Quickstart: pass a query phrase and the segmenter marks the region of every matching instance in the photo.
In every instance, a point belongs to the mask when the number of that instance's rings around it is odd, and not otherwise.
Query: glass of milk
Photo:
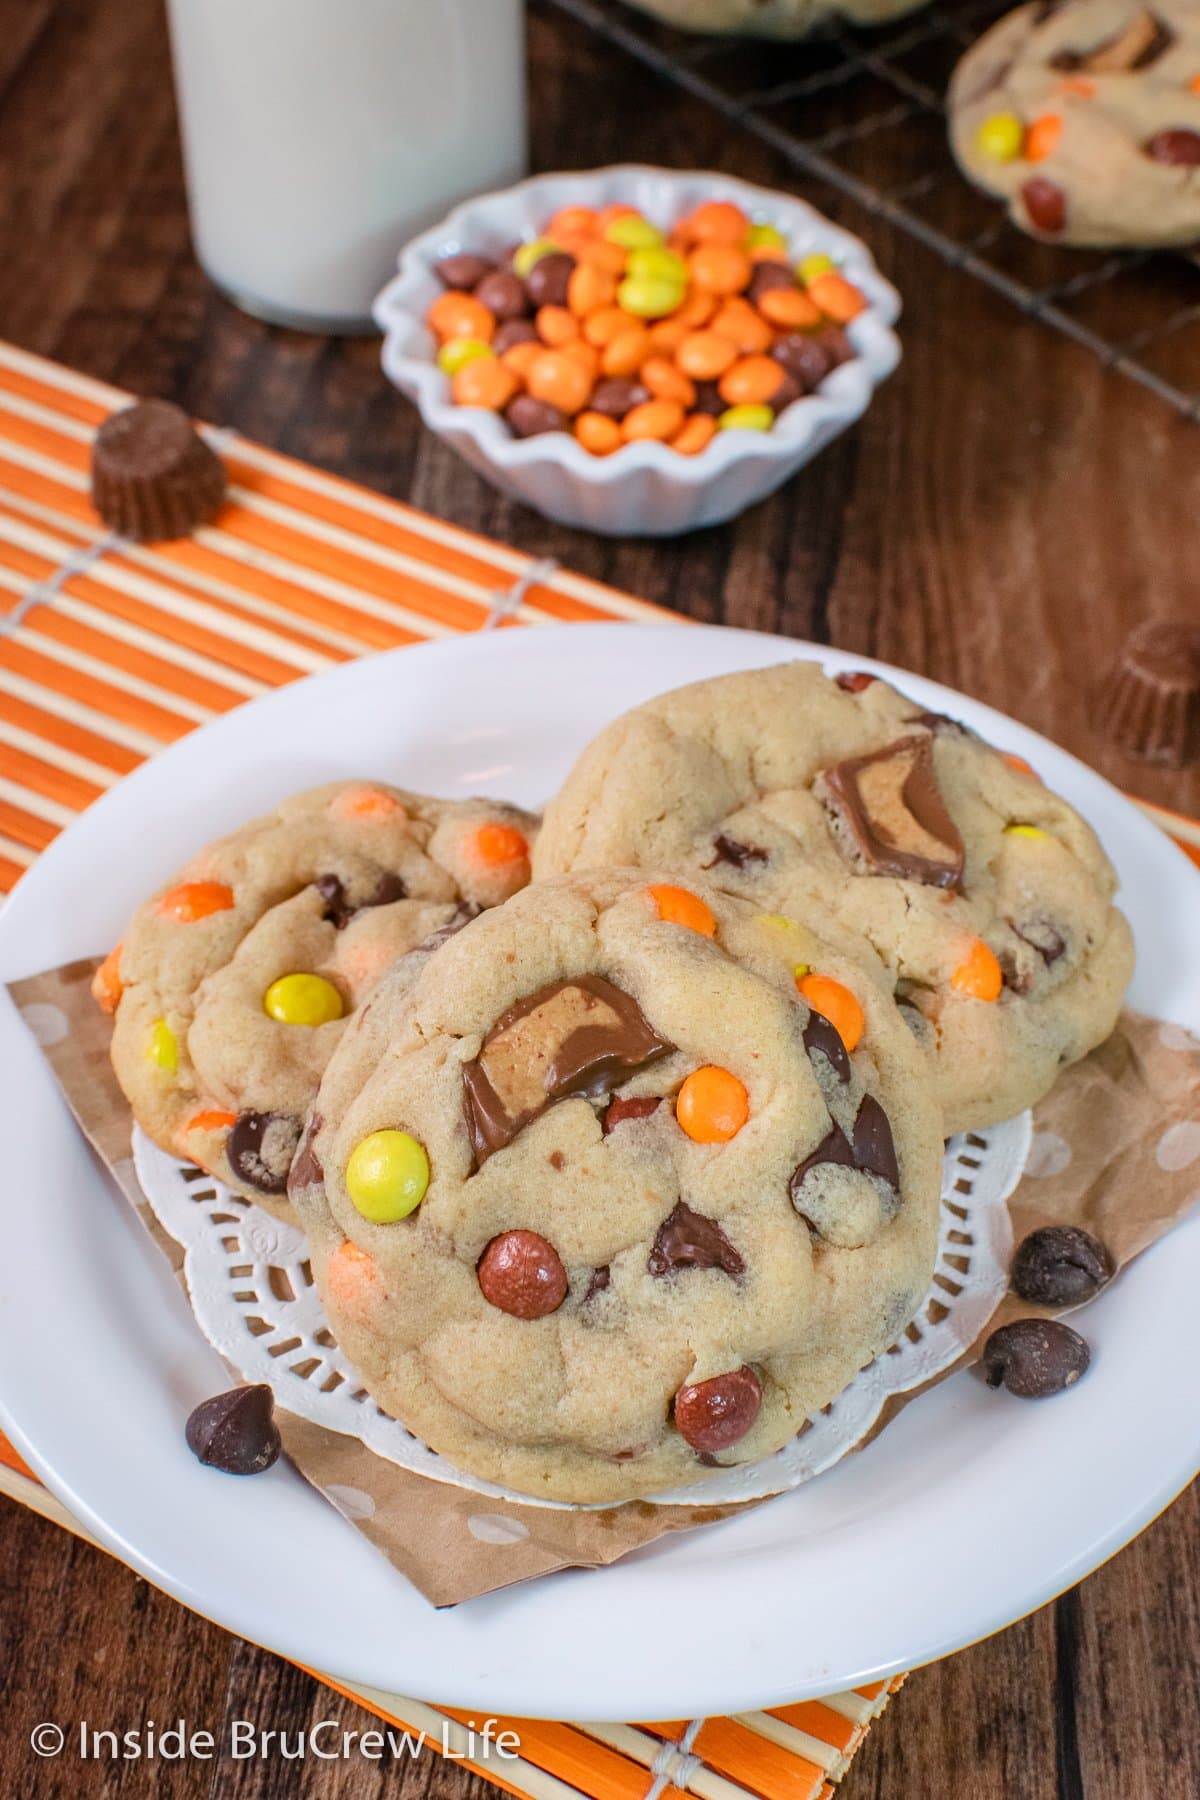
[[[392,271],[399,248],[462,197],[519,179],[526,167],[523,0],[167,0],[195,249],[204,269],[220,289],[248,313],[282,324],[333,333],[371,330],[371,302]]]

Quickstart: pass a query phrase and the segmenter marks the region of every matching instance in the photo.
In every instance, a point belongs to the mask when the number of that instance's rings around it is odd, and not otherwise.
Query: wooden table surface
[[[1095,695],[1123,633],[1145,615],[1197,614],[1193,540],[1200,486],[1200,437],[1166,407],[832,194],[808,196],[871,240],[881,265],[908,296],[904,364],[862,423],[784,492],[730,526],[673,543],[607,542],[557,528],[501,499],[419,428],[414,412],[380,379],[376,344],[279,333],[237,314],[209,286],[191,255],[159,0],[0,0],[0,336],[146,394],[162,394],[277,447],[699,618],[811,638],[906,664],[1015,714],[1144,797],[1200,814],[1200,771],[1171,775],[1131,765],[1094,731]],[[1115,1561],[1040,1613],[983,1644],[914,1675],[845,1782],[846,1799],[1193,1800],[1200,1791],[1200,1501],[1194,1487]],[[27,1733],[42,1718],[122,1726],[180,1717],[218,1732],[230,1717],[293,1730],[325,1716],[366,1723],[304,1673],[183,1610],[116,1563],[0,1501],[0,1793],[6,1796],[307,1796],[435,1795],[460,1800],[494,1791],[431,1757],[409,1767],[356,1763],[56,1766],[31,1756]],[[621,159],[723,167],[764,183],[788,181],[768,150],[749,142],[539,0],[530,3],[534,167],[583,166]]]

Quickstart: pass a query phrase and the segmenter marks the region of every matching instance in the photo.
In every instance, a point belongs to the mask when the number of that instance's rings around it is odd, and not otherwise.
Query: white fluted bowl
[[[680,172],[641,165],[616,165],[598,171],[551,173],[465,202],[402,250],[398,273],[375,301],[375,317],[384,332],[383,367],[390,380],[418,406],[424,423],[501,491],[562,523],[609,535],[672,535],[725,521],[775,491],[864,413],[876,388],[896,367],[902,351],[892,326],[900,311],[899,293],[879,272],[866,245],[796,197],[711,171]],[[538,235],[554,212],[567,205],[631,204],[663,229],[707,199],[736,202],[754,221],[771,223],[786,235],[793,259],[824,251],[867,299],[870,305],[846,328],[857,357],[832,371],[818,392],[788,406],[770,432],[721,431],[699,456],[683,456],[659,442],[639,441],[603,458],[590,454],[566,431],[517,439],[497,413],[453,404],[449,378],[435,365],[436,341],[424,322],[427,309],[442,288],[433,267],[442,257],[463,250],[494,256],[517,240]]]

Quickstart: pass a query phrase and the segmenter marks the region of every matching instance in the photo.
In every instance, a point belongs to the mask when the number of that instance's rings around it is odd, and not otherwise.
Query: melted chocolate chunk
[[[930,736],[905,737],[881,750],[844,761],[824,771],[823,781],[828,801],[870,871],[947,889],[959,888],[965,855],[962,839],[948,811],[936,780]]]
[[[649,1273],[656,1278],[666,1277],[681,1269],[720,1269],[736,1280],[745,1271],[743,1258],[715,1220],[697,1213],[681,1200],[658,1229],[647,1265]]]
[[[365,900],[356,903],[350,902],[344,883],[336,874],[328,873],[318,876],[313,885],[327,905],[323,918],[342,931],[358,911],[393,903],[407,896],[407,886],[400,876],[391,872],[382,872],[374,888]]]
[[[1051,922],[1039,919],[1018,923],[1010,917],[1007,922],[1016,937],[1036,952],[1046,966],[1050,966],[1062,957],[1067,948],[1067,942],[1061,931]]]
[[[609,1288],[611,1279],[610,1266],[604,1265],[592,1270],[587,1289],[584,1295],[583,1304],[587,1304],[593,1297]]]
[[[841,1036],[833,1024],[815,1009],[810,1009],[810,1014],[802,1034],[806,1050],[810,1056],[817,1051],[826,1057],[838,1079],[843,1083],[848,1082],[851,1075],[851,1062]]]
[[[868,1093],[863,1098],[855,1121],[852,1144],[836,1122],[831,1122],[831,1130],[814,1151],[794,1171],[789,1182],[789,1191],[794,1207],[803,1213],[800,1192],[805,1177],[816,1167],[828,1164],[843,1166],[880,1178],[898,1194],[899,1190],[899,1171],[890,1122],[878,1100]]]
[[[702,867],[709,869],[723,862],[743,871],[749,864],[768,861],[769,852],[763,848],[740,841],[722,833],[714,839],[714,855],[711,861]]]
[[[944,733],[951,733],[962,736],[970,735],[967,727],[959,720],[949,715],[933,711],[925,711],[913,716],[907,723],[922,725],[935,736]]]
[[[670,1053],[675,1047],[654,1031],[631,996],[600,976],[587,975],[552,983],[508,1009],[487,1034],[477,1058],[463,1068],[464,1110],[477,1164],[508,1144],[521,1129],[554,1102],[572,1095],[594,1095]]]
[[[789,1182],[789,1190],[794,1205],[799,1209],[799,1191],[804,1179],[812,1169],[828,1164],[856,1168],[853,1148],[838,1124],[832,1121],[830,1131],[813,1152],[794,1170]]]
[[[317,1111],[310,1116],[291,1164],[287,1180],[288,1193],[323,1183],[325,1172],[313,1146],[316,1138],[323,1126],[325,1120]]]
[[[603,1131],[606,1136],[618,1125],[627,1120],[634,1120],[648,1117],[655,1112],[661,1103],[661,1096],[624,1097],[616,1096],[610,1103],[603,1116]]]
[[[238,1116],[226,1140],[226,1156],[231,1168],[240,1181],[260,1192],[271,1196],[286,1192],[289,1170],[301,1133],[300,1121],[286,1115],[243,1111]]]
[[[1049,66],[1061,73],[1120,73],[1144,70],[1161,58],[1174,42],[1174,33],[1168,25],[1149,9],[1142,9],[1117,33],[1089,51],[1059,50],[1049,60]]]
[[[273,1418],[273,1396],[269,1385],[255,1384],[226,1391],[199,1404],[188,1417],[185,1430],[187,1445],[204,1465],[235,1475],[253,1475],[271,1468],[281,1452],[281,1439]]]

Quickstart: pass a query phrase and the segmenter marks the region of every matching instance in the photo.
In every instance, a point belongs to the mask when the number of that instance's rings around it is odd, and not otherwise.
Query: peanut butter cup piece
[[[150,398],[111,415],[98,430],[92,451],[92,500],[107,526],[127,537],[145,542],[183,538],[216,514],[224,499],[227,479],[222,461],[200,436],[186,413],[172,403]]]
[[[1200,757],[1200,625],[1183,619],[1146,620],[1128,636],[1119,663],[1102,698],[1101,726],[1112,742],[1132,757],[1178,769]]]
[[[946,889],[957,889],[962,881],[965,854],[962,839],[946,807],[935,775],[931,737],[913,734],[880,750],[844,761],[825,770],[820,779],[820,795],[835,818],[843,846],[866,865],[867,872],[899,877]]]

